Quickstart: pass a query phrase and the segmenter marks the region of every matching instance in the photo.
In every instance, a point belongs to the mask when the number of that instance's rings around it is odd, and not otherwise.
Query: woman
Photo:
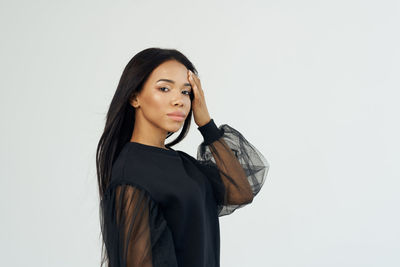
[[[236,130],[225,123],[218,128],[209,115],[199,77],[193,64],[179,51],[172,49],[149,48],[140,52],[132,58],[125,68],[107,113],[106,124],[97,148],[96,162],[100,199],[100,217],[103,240],[102,255],[102,263],[112,267],[123,266],[192,266],[220,266],[220,254],[219,216],[228,215],[236,209],[251,203],[263,184],[269,168],[269,164],[262,154],[255,148]],[[189,129],[192,113],[197,127],[204,140],[198,147],[196,159],[184,152],[170,148],[185,137]],[[182,128],[178,138],[165,145],[165,139]]]

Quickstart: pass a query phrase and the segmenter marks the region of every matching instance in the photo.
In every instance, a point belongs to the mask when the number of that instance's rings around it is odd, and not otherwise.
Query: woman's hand
[[[200,79],[193,73],[189,70],[188,71],[189,79],[194,97],[192,101],[192,106],[193,114],[195,122],[199,127],[204,125],[208,123],[211,119],[210,115],[209,115],[205,100],[204,93],[201,86]]]

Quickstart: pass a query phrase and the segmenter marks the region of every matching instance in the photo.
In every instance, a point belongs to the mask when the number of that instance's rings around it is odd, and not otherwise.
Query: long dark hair
[[[155,68],[164,62],[170,60],[175,60],[183,64],[188,69],[197,75],[197,71],[192,63],[180,52],[175,49],[149,48],[136,54],[127,64],[122,74],[118,85],[108,110],[103,134],[102,134],[97,147],[96,156],[96,164],[98,185],[100,200],[102,200],[110,180],[112,166],[122,148],[130,139],[134,128],[135,116],[135,109],[131,106],[130,101],[134,95],[138,94],[143,88],[144,83]],[[170,147],[180,142],[188,134],[192,116],[192,109],[191,109],[184,123],[182,130],[176,139],[164,146]],[[168,132],[166,139],[174,133]],[[103,221],[101,209],[100,211],[100,220]],[[102,265],[106,256],[103,254]],[[193,94],[191,94],[189,99],[193,100]]]

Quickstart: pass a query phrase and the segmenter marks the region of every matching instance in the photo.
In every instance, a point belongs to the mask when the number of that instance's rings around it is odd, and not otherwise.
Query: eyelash
[[[159,90],[163,91],[161,92],[166,92],[161,89],[165,88],[170,89],[166,87],[160,87]],[[186,95],[188,95],[192,94],[192,92],[187,90],[184,90],[188,92]]]

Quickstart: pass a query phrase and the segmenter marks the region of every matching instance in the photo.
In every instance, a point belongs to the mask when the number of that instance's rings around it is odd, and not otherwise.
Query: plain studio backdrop
[[[106,113],[124,67],[135,54],[148,47],[176,48],[192,60],[199,72],[209,112],[217,125],[228,124],[238,130],[265,155],[271,166],[264,186],[251,205],[239,209],[229,216],[220,218],[221,236],[221,266],[294,267],[400,266],[400,221],[399,206],[400,200],[399,139],[400,10],[398,1],[148,1],[1,1],[0,11],[1,47],[1,93],[0,98],[1,120],[0,202],[1,214],[0,246],[2,266],[38,266],[42,267],[99,266],[101,244],[95,159],[95,150],[104,126]],[[202,138],[192,118],[192,127],[186,139],[174,148],[185,151],[194,157]]]

